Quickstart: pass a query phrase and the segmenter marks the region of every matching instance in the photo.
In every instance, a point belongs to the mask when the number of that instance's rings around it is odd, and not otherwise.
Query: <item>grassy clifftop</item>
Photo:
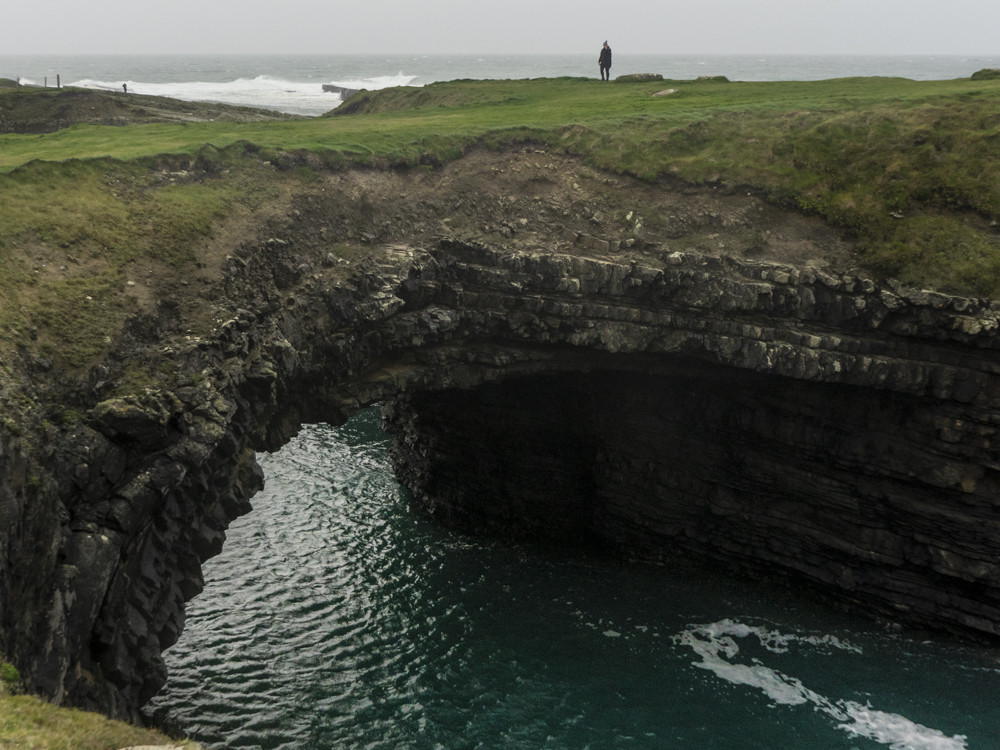
[[[607,85],[581,80],[507,83],[493,86],[471,81],[363,94],[347,102],[344,109],[367,122],[394,122],[425,117],[441,122],[464,116],[480,124],[481,138],[497,143],[526,137],[583,157],[602,169],[633,174],[652,181],[678,177],[686,183],[761,191],[777,204],[823,217],[861,245],[864,265],[875,275],[898,277],[915,284],[993,296],[1000,292],[1000,82],[990,78],[919,83],[905,79],[859,78],[812,82],[752,83],[669,81]],[[462,145],[441,135],[425,137],[440,150]]]
[[[148,122],[138,117],[125,127],[88,123],[82,115],[75,125],[48,134],[0,134],[0,347],[31,338],[43,359],[82,364],[98,356],[107,322],[127,314],[127,270],[142,265],[143,278],[182,278],[200,263],[196,249],[211,238],[229,237],[279,204],[279,198],[343,169],[433,169],[478,147],[502,151],[525,144],[571,157],[603,171],[631,175],[665,188],[754,192],[782,208],[823,218],[857,246],[862,266],[868,274],[963,294],[1000,297],[1000,79],[982,77],[925,83],[893,78],[858,78],[811,82],[646,81],[605,83],[587,79],[450,82],[361,93],[324,118],[242,122],[193,117],[183,122]],[[52,97],[51,92],[0,88],[0,115],[37,97]],[[73,332],[45,345],[45,331]]]

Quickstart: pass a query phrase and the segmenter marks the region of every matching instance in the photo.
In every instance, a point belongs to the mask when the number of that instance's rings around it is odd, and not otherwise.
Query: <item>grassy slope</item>
[[[581,157],[594,166],[641,177],[756,191],[791,209],[821,215],[857,241],[870,273],[966,294],[1000,296],[1000,80],[917,82],[902,79],[866,78],[808,82],[745,83],[682,81],[607,84],[586,79],[454,82],[360,94],[330,116],[290,122],[153,124],[122,127],[79,125],[48,135],[0,135],[0,340],[39,334],[36,328],[80,332],[40,352],[60,365],[93,361],[100,347],[99,330],[107,314],[123,315],[123,268],[139,259],[152,259],[172,273],[184,269],[189,248],[234,210],[252,211],[281,179],[308,179],[307,168],[282,172],[261,168],[266,161],[282,164],[282,151],[307,150],[314,166],[433,164],[456,158],[475,143],[499,148],[526,141]],[[198,154],[198,166],[210,176],[197,182],[165,180],[170,154]],[[98,303],[104,315],[91,314]]]
[[[161,745],[196,750],[201,746],[185,741],[174,741],[160,732],[110,720],[97,714],[70,709],[56,708],[33,696],[12,696],[0,694],[0,749],[5,750],[114,750],[135,745]]]

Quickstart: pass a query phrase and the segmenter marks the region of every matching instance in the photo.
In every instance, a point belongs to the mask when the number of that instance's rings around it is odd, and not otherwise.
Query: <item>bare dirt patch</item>
[[[309,246],[342,243],[373,245],[392,243],[423,245],[445,235],[511,249],[636,258],[678,251],[800,265],[807,264],[844,272],[856,264],[854,247],[821,220],[782,210],[755,193],[711,187],[652,184],[628,177],[600,172],[570,158],[535,148],[504,152],[477,150],[439,168],[402,171],[353,170],[328,176],[320,188],[305,192],[293,201],[295,213],[285,230]]]

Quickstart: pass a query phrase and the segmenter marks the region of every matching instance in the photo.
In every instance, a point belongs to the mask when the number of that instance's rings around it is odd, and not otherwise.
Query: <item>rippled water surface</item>
[[[623,566],[567,553],[460,536],[411,514],[391,471],[376,411],[367,411],[341,428],[313,425],[279,453],[262,457],[268,487],[254,499],[255,511],[233,524],[224,553],[206,566],[206,591],[190,604],[185,636],[167,655],[171,681],[152,706],[204,744],[230,748],[605,748],[945,750],[1000,748],[1000,667],[995,652],[886,634],[870,623],[825,610],[786,591],[760,590],[715,575]]]

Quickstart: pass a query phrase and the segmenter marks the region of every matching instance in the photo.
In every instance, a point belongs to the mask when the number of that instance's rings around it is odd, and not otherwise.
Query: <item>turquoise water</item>
[[[268,487],[254,499],[255,511],[233,524],[224,552],[206,565],[206,590],[190,604],[186,630],[180,642],[166,654],[171,680],[151,707],[211,748],[581,748],[800,749],[987,750],[1000,747],[1000,663],[995,652],[942,640],[917,640],[886,631],[868,621],[833,612],[786,589],[700,572],[629,566],[557,549],[522,546],[456,534],[412,514],[393,477],[377,412],[369,409],[341,428],[311,425],[278,454],[261,456]]]

